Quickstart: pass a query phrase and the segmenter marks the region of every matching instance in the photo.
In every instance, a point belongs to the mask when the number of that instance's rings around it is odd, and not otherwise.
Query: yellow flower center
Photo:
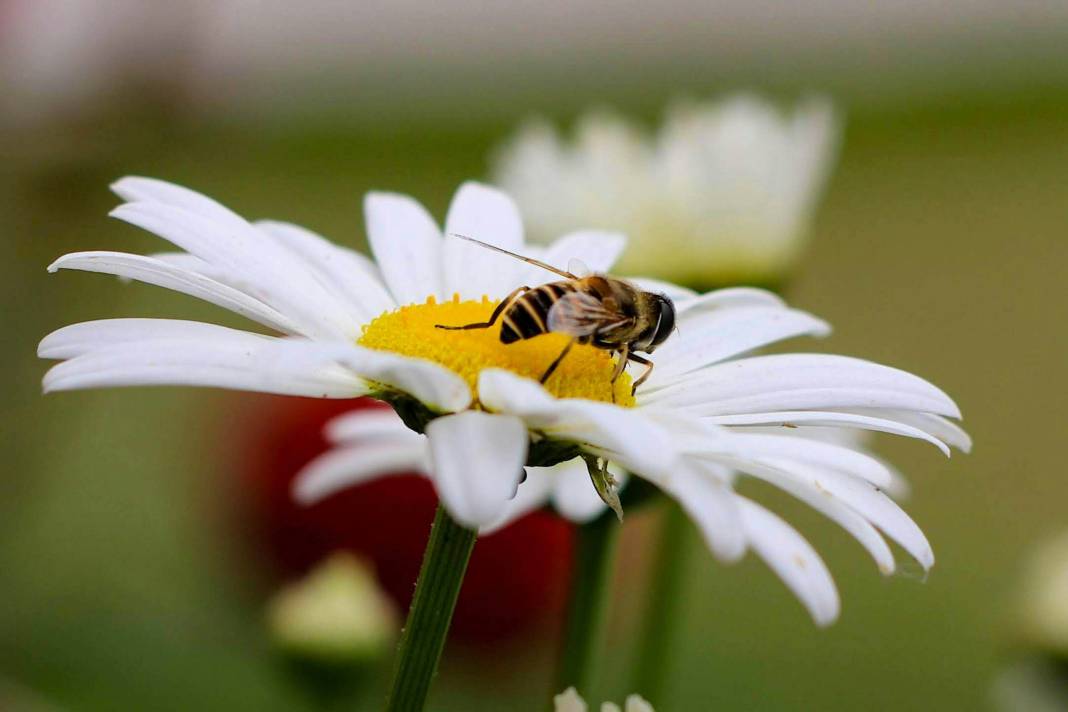
[[[498,368],[538,381],[567,345],[570,337],[556,333],[548,333],[506,345],[500,342],[500,321],[488,328],[464,330],[447,330],[435,328],[437,324],[455,326],[488,321],[497,302],[484,297],[479,301],[462,301],[455,295],[452,301],[439,304],[433,296],[422,304],[409,305],[379,316],[366,326],[358,342],[361,346],[429,360],[440,364],[465,378],[476,398],[478,376],[483,369]],[[580,398],[613,403],[613,385],[611,381],[615,368],[615,359],[609,352],[587,345],[575,344],[543,386],[557,398]],[[631,394],[632,382],[628,373],[622,373],[614,384],[615,404],[631,407],[635,402]]]

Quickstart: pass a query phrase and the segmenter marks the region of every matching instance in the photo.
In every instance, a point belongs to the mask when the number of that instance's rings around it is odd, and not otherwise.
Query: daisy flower
[[[645,273],[687,284],[767,283],[777,281],[801,253],[815,204],[823,188],[837,145],[838,123],[829,102],[818,98],[804,101],[791,113],[783,113],[765,101],[743,95],[717,102],[681,103],[671,107],[658,131],[651,136],[617,114],[602,110],[581,117],[569,142],[546,121],[530,121],[500,149],[492,165],[492,181],[516,199],[533,236],[539,241],[591,223],[626,233],[632,242],[618,267],[622,274]]]
[[[271,330],[273,335],[180,320],[110,319],[63,327],[41,341],[39,355],[63,360],[44,376],[45,391],[133,385],[199,385],[318,397],[342,398],[369,395],[390,403],[409,429],[425,435],[425,447],[395,448],[389,436],[364,453],[364,468],[415,467],[410,453],[418,451],[446,510],[470,529],[497,525],[525,503],[524,466],[547,467],[580,459],[595,465],[586,477],[562,467],[548,491],[582,485],[611,501],[606,461],[657,486],[681,504],[718,558],[734,562],[752,548],[778,573],[820,624],[838,616],[838,595],[821,559],[794,529],[759,504],[733,491],[734,480],[743,474],[767,480],[838,522],[867,549],[885,574],[896,567],[885,534],[928,569],[934,558],[924,534],[883,491],[896,477],[884,463],[850,447],[793,434],[792,430],[823,426],[883,431],[925,440],[948,454],[950,445],[967,448],[967,436],[950,419],[961,415],[952,400],[934,385],[904,371],[842,356],[811,354],[745,355],[789,336],[826,334],[827,324],[758,289],[728,289],[701,295],[669,284],[635,279],[642,288],[657,288],[674,300],[679,330],[656,351],[656,371],[634,394],[628,372],[613,382],[614,360],[607,352],[578,344],[544,385],[536,381],[569,339],[556,332],[505,345],[495,329],[449,331],[436,326],[485,321],[499,300],[518,286],[548,282],[541,269],[444,235],[424,208],[406,196],[372,192],[364,203],[373,261],[289,223],[247,221],[211,199],[172,184],[127,177],[113,187],[126,202],[111,215],[161,236],[181,250],[148,257],[107,251],[66,254],[49,267],[109,273],[191,294],[248,317]],[[588,231],[570,233],[543,249],[525,247],[519,212],[505,193],[471,182],[459,189],[449,208],[443,232],[477,236],[498,246],[557,265],[578,257],[596,271],[607,271],[624,246],[617,234]],[[347,477],[308,476],[301,481],[305,497],[323,495],[360,477],[353,469]]]

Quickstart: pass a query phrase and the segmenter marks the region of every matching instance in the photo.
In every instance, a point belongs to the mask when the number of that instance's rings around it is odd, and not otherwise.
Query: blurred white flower
[[[1011,633],[1011,657],[994,678],[991,690],[993,709],[1005,712],[1057,712],[1068,709],[1068,584],[1068,530],[1037,544],[1026,557],[1016,592],[1014,628]]]
[[[1068,677],[1065,673],[1065,663],[1059,660],[1037,657],[1018,661],[1005,667],[995,675],[991,689],[991,707],[998,712],[1064,712],[1068,707]]]
[[[1068,658],[1068,532],[1063,532],[1058,536],[1043,542],[1035,548],[1027,560],[1022,579],[1018,612],[1020,619],[1020,632],[1028,647]]]
[[[379,586],[368,566],[350,554],[338,553],[325,560],[303,579],[280,590],[268,603],[267,622],[272,640],[281,651],[298,659],[333,664],[359,663],[375,659],[384,653],[396,634],[399,619],[386,594]]]
[[[588,705],[573,686],[554,697],[554,712],[588,712]],[[605,702],[601,704],[600,712],[654,712],[653,706],[639,695],[633,694],[626,697],[625,706],[621,711],[619,706],[611,702]]]
[[[937,387],[907,372],[849,357],[818,354],[748,355],[783,338],[827,334],[829,325],[762,290],[741,287],[701,294],[669,284],[635,279],[635,286],[666,292],[679,330],[655,350],[656,369],[638,389],[608,352],[558,332],[504,344],[499,329],[442,330],[437,325],[484,322],[501,300],[520,286],[548,282],[544,270],[457,239],[447,239],[425,208],[406,196],[372,192],[364,204],[375,261],[289,223],[249,222],[215,201],[180,186],[142,178],[125,178],[113,187],[127,201],[111,214],[163,237],[185,251],[148,256],[102,251],[67,254],[49,267],[107,273],[162,286],[223,306],[284,335],[272,336],[198,322],[164,319],[110,319],[71,325],[44,337],[38,355],[63,360],[44,376],[45,391],[140,385],[198,385],[317,397],[343,398],[370,395],[389,402],[421,436],[377,442],[375,457],[341,448],[332,464],[300,479],[299,495],[309,502],[400,464],[400,470],[423,466],[446,508],[457,521],[470,528],[497,526],[527,503],[553,499],[572,518],[592,517],[594,491],[611,502],[608,461],[648,481],[679,502],[720,560],[737,561],[750,547],[772,567],[821,625],[836,619],[838,594],[822,560],[797,531],[733,487],[741,473],[763,479],[805,502],[838,523],[868,550],[884,574],[895,570],[894,556],[878,528],[928,569],[935,559],[923,532],[883,491],[896,477],[884,463],[846,446],[779,432],[816,426],[882,431],[925,440],[949,455],[949,446],[968,448],[968,437],[949,418],[961,417],[955,402]],[[459,189],[448,211],[445,232],[484,236],[500,247],[534,254],[551,265],[576,256],[598,272],[608,271],[624,244],[615,233],[571,232],[543,251],[525,247],[522,222],[508,195],[472,182]],[[531,495],[516,496],[524,467],[567,463],[579,456],[592,466],[577,483],[566,465],[528,482]],[[567,345],[568,355],[544,385],[537,380]]]
[[[531,121],[495,155],[491,180],[515,197],[534,237],[540,240],[589,224],[627,233],[631,243],[617,268],[622,274],[646,273],[678,283],[705,286],[778,281],[793,264],[805,241],[813,211],[836,152],[838,122],[828,100],[805,100],[791,113],[783,113],[765,101],[745,95],[718,102],[676,104],[653,136],[617,115],[602,111],[581,117],[572,142],[565,141],[546,121]]]

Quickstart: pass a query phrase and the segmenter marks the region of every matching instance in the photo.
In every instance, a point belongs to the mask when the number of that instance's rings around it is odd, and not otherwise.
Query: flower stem
[[[477,536],[478,532],[459,526],[439,504],[432,528],[407,620],[399,645],[392,686],[386,705],[387,712],[421,712],[424,708],[432,680],[436,672],[463,579]]]
[[[554,694],[572,686],[588,697],[592,693],[591,686],[596,678],[598,657],[604,632],[608,604],[607,597],[612,571],[612,565],[619,528],[616,516],[608,510],[596,519],[579,527],[576,532],[576,546],[571,577],[571,589]]]
[[[651,580],[639,642],[636,666],[632,678],[639,692],[654,705],[664,706],[663,694],[670,669],[671,651],[681,604],[681,592],[690,551],[686,535],[689,522],[681,508],[674,501],[668,501],[662,520],[656,556],[650,574]]]

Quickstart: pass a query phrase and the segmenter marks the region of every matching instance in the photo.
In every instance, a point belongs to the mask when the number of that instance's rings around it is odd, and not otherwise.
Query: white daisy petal
[[[739,511],[750,545],[798,598],[806,608],[817,625],[825,626],[834,622],[839,615],[840,600],[832,578],[822,560],[807,541],[795,530],[774,514],[746,498],[736,496]]]
[[[927,570],[935,564],[933,552],[924,534],[911,518],[888,496],[869,483],[828,469],[815,467],[800,462],[768,458],[766,462],[750,461],[738,461],[734,463],[741,470],[775,484],[785,475],[803,485],[811,488],[818,494],[835,498],[855,511],[877,527],[898,544]]]
[[[152,253],[146,256],[184,270],[203,275],[217,281],[227,284],[225,272],[214,267],[197,256],[185,252],[172,251]]]
[[[869,452],[868,454],[883,462],[891,473],[892,477],[891,481],[888,486],[882,488],[887,495],[896,501],[901,502],[907,500],[911,492],[911,485],[901,471],[890,463],[880,457],[873,455]]]
[[[471,393],[466,381],[452,371],[436,363],[422,359],[406,357],[388,352],[341,344],[335,347],[331,352],[338,362],[348,367],[369,381],[385,385],[413,396],[432,410],[439,412],[452,412],[466,409],[471,404]]]
[[[335,297],[342,301],[358,321],[366,322],[383,312],[394,309],[396,305],[392,297],[384,287],[377,269],[367,257],[355,251],[333,245],[316,234],[292,224],[273,221],[257,221],[255,226],[291,250],[295,259],[301,260],[305,265]],[[241,291],[244,277],[185,252],[158,252],[148,257],[189,272],[193,272]]]
[[[515,252],[522,253],[523,231],[518,211],[511,198],[498,190],[476,182],[469,182],[462,185],[451,202],[446,221],[443,260],[446,297],[457,292],[463,299],[477,299],[484,295],[492,297],[502,297],[519,285],[527,266],[520,261],[460,239],[448,237],[448,234],[461,234]]]
[[[442,239],[440,229],[425,208],[412,198],[394,193],[372,192],[365,197],[364,207],[368,240],[385,280],[397,303],[401,305],[423,302],[429,295],[447,299],[442,277]]]
[[[458,522],[473,529],[495,522],[505,510],[509,499],[515,496],[526,458],[528,437],[522,421],[514,417],[490,414],[478,411],[468,411],[431,420],[426,429],[433,466],[433,478],[443,504]]]
[[[628,469],[649,478],[669,478],[676,458],[671,437],[659,424],[638,411],[604,403],[574,399],[555,399],[536,382],[499,369],[487,369],[480,374],[478,389],[481,402],[488,409],[521,417],[529,427],[555,439],[581,443],[608,456]]]
[[[170,340],[192,342],[203,340],[229,339],[246,340],[251,344],[259,345],[258,339],[270,339],[267,337],[200,322],[180,320],[141,318],[117,318],[78,323],[61,328],[46,336],[39,344],[37,355],[42,358],[53,359],[71,359],[94,351],[124,344],[158,340]]]
[[[771,344],[778,341],[803,335],[826,336],[831,328],[823,321],[801,311],[779,307],[756,306],[687,312],[679,318],[677,334],[656,351],[656,367],[645,388],[650,390],[669,385],[680,376],[718,362]]]
[[[248,285],[245,275],[232,269],[225,269],[217,265],[208,263],[196,255],[185,252],[156,252],[147,256],[173,267],[203,275],[207,278],[241,291]],[[346,266],[340,275],[343,280],[366,286],[368,282],[378,282],[379,276],[371,260],[356,252],[342,248],[336,248],[352,258],[351,267],[357,271],[349,271]],[[387,311],[395,307],[392,298],[380,283],[376,286],[367,287],[372,292],[380,291],[384,298],[382,311]],[[346,304],[357,318],[370,320],[364,307]],[[317,270],[317,266],[311,263],[309,258],[298,254],[294,254],[309,270]],[[272,238],[284,243],[282,231],[265,231]],[[319,273],[319,279],[326,287],[330,288],[324,276]],[[334,292],[335,298],[346,301],[345,295]],[[287,223],[269,223],[272,227],[282,225],[288,226]],[[267,223],[255,223],[262,230]],[[374,293],[364,301],[373,301]],[[365,271],[368,275],[365,281],[361,276]],[[310,330],[310,334],[314,335],[314,330]],[[366,297],[362,289],[361,294]]]
[[[382,477],[409,472],[428,473],[426,440],[421,438],[417,441],[406,442],[388,441],[333,449],[321,455],[303,468],[293,481],[293,495],[295,500],[304,505],[314,504],[338,492],[353,486]]]
[[[526,480],[520,483],[515,496],[507,501],[501,514],[496,520],[481,527],[479,531],[482,536],[496,532],[528,514],[544,506],[548,500],[556,479],[555,467],[548,468],[528,467]]]
[[[881,573],[888,575],[895,571],[896,563],[892,552],[886,542],[876,529],[860,514],[846,504],[826,492],[799,482],[796,478],[773,467],[760,468],[759,477],[797,498],[838,524],[857,540],[869,553],[875,561]]]
[[[244,219],[218,202],[204,195],[185,187],[157,179],[135,176],[127,176],[111,184],[112,191],[128,202],[155,202],[180,208],[239,230],[244,229]]]
[[[709,445],[708,453],[715,453],[717,447],[724,447],[737,456],[761,460],[772,458],[783,458],[828,468],[860,478],[879,487],[887,487],[894,477],[882,462],[854,449],[816,440],[785,435],[738,433],[731,437]]]
[[[125,342],[94,350],[54,366],[43,378],[45,392],[104,387],[154,385],[184,385],[217,387],[287,395],[342,398],[363,395],[369,390],[363,380],[332,362],[321,344],[300,339],[281,339],[216,327],[215,336],[192,339],[184,338],[164,338]]]
[[[297,334],[304,333],[297,323],[258,299],[208,277],[150,257],[116,252],[94,251],[67,254],[59,258],[48,267],[49,272],[67,269],[110,274],[159,286],[192,296],[224,308],[285,334]]]
[[[700,472],[703,464],[689,459],[686,466],[677,468],[675,474],[661,486],[673,497],[697,525],[708,547],[722,562],[733,562],[739,560],[745,553],[746,541],[735,496],[724,482],[706,472]]]
[[[680,300],[675,304],[678,315],[715,308],[738,307],[786,307],[781,297],[769,291],[757,288],[747,287],[736,287],[717,290],[700,295],[693,294],[691,298]]]
[[[941,416],[935,414],[893,409],[877,409],[851,408],[844,412],[865,416],[889,419],[923,431],[966,453],[970,452],[972,447],[972,441],[969,435],[958,425]]]
[[[589,230],[583,230],[570,233],[560,238],[550,245],[538,258],[551,265],[566,269],[569,260],[576,259],[584,263],[590,271],[601,273],[608,272],[625,247],[626,238],[619,233]],[[530,266],[523,279],[526,284],[535,285],[553,278],[551,274],[541,268]]]
[[[924,533],[900,506],[884,493],[870,484],[835,472],[825,471],[815,474],[817,485],[848,505],[870,521],[898,544],[926,569],[930,569],[935,561],[932,549]],[[797,470],[796,464],[790,468]]]
[[[850,412],[822,411],[780,411],[776,412],[738,414],[707,416],[705,420],[719,425],[732,426],[777,426],[804,430],[808,430],[812,427],[831,427],[850,428],[894,434],[923,440],[937,446],[945,455],[950,456],[949,446],[943,440],[921,429],[896,420]],[[884,412],[873,409],[872,413]],[[907,411],[896,411],[902,413]]]
[[[348,307],[358,320],[365,323],[382,313],[394,309],[397,305],[380,280],[377,269],[365,256],[337,245],[303,227],[279,221],[257,221],[254,226],[284,245],[314,273],[325,287]]]
[[[332,419],[325,425],[324,434],[328,440],[336,444],[350,445],[361,442],[370,442],[387,439],[391,440],[410,439],[421,440],[423,436],[417,434],[407,428],[393,409],[375,408],[358,410],[343,414]]]
[[[714,365],[680,379],[675,383],[649,394],[639,393],[641,403],[680,408],[699,415],[718,415],[776,410],[829,409],[872,407],[918,410],[959,418],[959,409],[944,392],[921,378],[901,370],[854,358],[817,354],[785,354],[747,358]]]
[[[677,309],[682,305],[697,298],[698,294],[696,291],[664,281],[646,277],[627,277],[627,280],[631,282],[645,291],[661,294],[671,299],[675,304]]]
[[[231,218],[221,222],[173,205],[150,202],[125,203],[111,212],[112,216],[153,233],[225,271],[233,278],[244,280],[234,286],[274,307],[302,326],[302,331],[316,335],[355,338],[359,335],[359,323],[346,313],[343,304],[329,294],[315,278],[292,259],[289,253],[242,220],[236,224]]]
[[[709,447],[713,444],[730,437],[730,430],[711,423],[708,418],[701,418],[673,409],[662,409],[650,406],[642,409],[649,418],[671,433],[674,444],[678,451],[684,453],[695,451]]]

